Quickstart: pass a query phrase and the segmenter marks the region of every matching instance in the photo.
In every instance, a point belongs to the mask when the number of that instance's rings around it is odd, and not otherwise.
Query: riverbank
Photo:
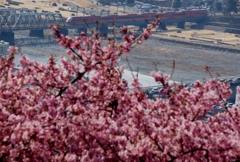
[[[133,49],[130,54],[127,54],[128,59],[132,69],[139,69],[140,73],[147,74],[156,69],[154,64],[156,64],[157,69],[165,73],[171,74],[173,69],[173,59],[175,62],[174,72],[171,80],[175,80],[179,82],[192,82],[196,80],[203,80],[210,79],[210,75],[204,71],[205,66],[209,66],[213,76],[216,77],[218,73],[223,77],[235,76],[239,76],[240,72],[239,62],[240,56],[238,53],[234,53],[223,51],[219,51],[207,49],[198,49],[194,46],[189,45],[185,45],[161,41],[157,41],[153,39],[150,39],[141,46],[139,46]],[[123,56],[122,63],[128,65]]]
[[[47,64],[49,56],[52,55],[56,60],[57,64],[61,65],[60,64],[60,58],[63,57],[67,57],[66,52],[65,54],[65,49],[61,47],[55,43],[51,43],[53,44],[38,45],[32,46],[30,45],[21,47],[20,50],[21,52],[15,55],[15,61],[14,59],[15,65],[15,67],[19,67],[19,60],[22,55],[26,56],[30,59],[36,61],[37,61],[43,64]],[[129,83],[130,84],[134,77],[139,78],[139,81],[142,87],[148,87],[155,86],[159,86],[159,84],[154,81],[153,77],[140,73],[139,73],[125,69],[127,70],[124,71],[123,78],[126,79]]]
[[[120,65],[125,65],[126,69],[131,70],[126,61],[125,57],[127,56],[130,64],[133,71],[137,71],[138,68],[140,73],[146,75],[150,75],[150,72],[155,70],[157,66],[157,68],[160,72],[171,74],[173,69],[173,60],[175,60],[175,66],[173,75],[171,79],[180,82],[192,82],[196,80],[202,80],[209,79],[210,75],[204,72],[204,68],[206,65],[211,67],[212,72],[215,77],[217,72],[224,77],[231,76],[236,76],[240,73],[240,69],[239,65],[240,55],[236,53],[209,50],[205,49],[196,49],[196,47],[188,45],[188,46],[183,45],[179,44],[161,41],[157,41],[155,38],[150,38],[141,45],[133,48],[131,52],[121,57]],[[21,52],[29,57],[34,60],[42,62],[46,62],[47,58],[51,55],[55,56],[56,58],[60,58],[62,56],[66,56],[65,49],[61,47],[55,43],[48,43],[50,44],[21,46]],[[20,58],[20,55],[16,56]]]

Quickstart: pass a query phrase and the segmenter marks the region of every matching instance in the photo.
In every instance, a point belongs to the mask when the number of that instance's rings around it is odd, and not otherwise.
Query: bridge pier
[[[105,26],[101,26],[100,29],[100,37],[107,37],[108,31],[108,26],[104,25]]]
[[[68,29],[62,28],[61,30],[60,28],[60,33],[64,35],[65,36],[69,35],[68,34]]]
[[[185,22],[178,22],[177,24],[177,28],[179,28],[184,29],[185,27]]]
[[[9,45],[14,46],[15,44],[14,36],[14,32],[12,31],[1,31],[0,34],[0,40],[2,40],[9,43]]]
[[[43,30],[41,29],[37,29],[39,30],[30,30],[29,36],[31,37],[35,37],[44,38]]]
[[[167,30],[166,25],[165,23],[161,23],[163,24],[159,24],[158,27],[160,30]]]
[[[204,24],[193,24],[195,25],[191,25],[190,28],[193,29],[204,29]]]
[[[142,31],[143,31],[144,28],[147,28],[147,24],[145,23],[140,25],[139,24],[139,29],[137,30]]]

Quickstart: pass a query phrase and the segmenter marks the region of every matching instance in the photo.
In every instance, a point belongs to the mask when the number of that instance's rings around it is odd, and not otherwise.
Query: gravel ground
[[[32,60],[33,60],[46,64],[48,60],[49,56],[51,56],[51,55],[55,57],[58,63],[60,63],[60,57],[62,56],[66,56],[65,51],[65,49],[61,47],[56,43],[50,43],[46,44],[30,45],[25,46],[21,46],[20,49],[21,53],[17,54],[15,57],[15,63],[17,67],[19,64],[19,59],[23,54]]]
[[[236,76],[240,74],[240,70],[239,65],[240,55],[235,53],[225,53],[215,51],[200,49],[196,49],[192,47],[181,45],[162,42],[158,42],[154,40],[150,39],[141,46],[134,48],[128,56],[129,63],[134,71],[139,67],[139,72],[147,75],[152,71],[156,70],[154,63],[157,65],[157,69],[161,72],[171,74],[173,65],[173,60],[175,60],[175,67],[172,79],[181,82],[192,82],[196,80],[204,80],[210,78],[210,75],[204,71],[204,66],[210,66],[213,76],[216,76],[216,73],[218,73],[223,77]],[[123,56],[121,64],[127,64]]]
[[[192,82],[196,80],[204,80],[210,78],[210,75],[204,72],[204,68],[206,65],[211,67],[212,73],[215,77],[217,72],[223,77],[230,76],[236,76],[240,74],[240,70],[239,65],[240,55],[235,53],[217,52],[217,51],[201,49],[195,49],[194,47],[170,43],[168,42],[159,42],[153,39],[149,39],[141,45],[133,48],[131,52],[125,55],[121,59],[120,64],[125,64],[127,69],[131,69],[127,65],[125,57],[127,56],[131,67],[133,71],[137,71],[139,68],[139,72],[143,74],[149,75],[152,70],[153,72],[156,68],[153,63],[157,64],[157,69],[161,72],[171,74],[173,65],[172,63],[174,59],[176,63],[172,79],[181,82]],[[22,53],[26,55],[30,58],[34,60],[40,61],[46,63],[49,55],[53,55],[58,59],[65,54],[65,49],[61,47],[55,43],[45,43],[43,44],[38,44],[23,46],[21,48]],[[20,55],[18,55],[15,62],[18,64],[17,61]],[[18,36],[19,39],[23,36]]]

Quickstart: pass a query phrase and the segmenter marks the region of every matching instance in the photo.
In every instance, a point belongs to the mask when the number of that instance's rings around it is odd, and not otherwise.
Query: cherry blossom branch
[[[82,79],[82,78],[85,74],[87,72],[81,72],[83,73],[78,73],[76,78],[70,82],[72,83],[70,84],[73,84],[79,80]],[[56,97],[62,96],[62,94],[69,88],[67,87],[63,87],[65,88],[60,88],[60,90],[58,94],[57,93]]]

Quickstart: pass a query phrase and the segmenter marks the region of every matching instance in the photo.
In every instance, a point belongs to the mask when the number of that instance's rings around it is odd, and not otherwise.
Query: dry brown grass
[[[49,6],[49,3],[57,3],[57,0],[35,0],[36,2],[37,3],[33,3],[32,0],[15,0],[15,1],[24,3],[23,5],[21,4],[18,6],[14,5],[10,5],[10,7],[15,8],[24,8],[35,9],[35,7],[41,8],[37,10],[40,12],[43,10],[49,11],[52,12],[58,11],[58,8],[64,6],[52,6],[54,7]],[[81,7],[83,7],[87,9],[93,8],[96,11],[100,11],[103,9],[110,10],[111,13],[117,12],[117,7],[113,6],[109,7],[97,5],[95,3],[93,4],[87,0],[60,0],[61,4],[69,2],[71,2]],[[62,15],[62,16],[66,18],[71,16],[72,12],[64,11],[59,11]],[[118,13],[120,14],[124,14],[123,9],[124,8],[118,8]],[[128,13],[133,13],[135,12],[127,11],[125,12]],[[66,9],[68,9],[68,7],[63,7]],[[78,15],[82,15],[81,13]]]
[[[225,43],[235,45],[238,43],[240,43],[240,38],[236,37],[235,34],[219,32],[211,30],[205,30],[207,29],[201,30],[195,30],[183,29],[182,28],[181,33],[177,33],[176,30],[181,30],[174,27],[166,27],[170,30],[168,31],[164,31],[159,33],[153,34],[157,36],[170,38],[175,39],[182,39],[189,42],[190,38],[194,38],[199,40],[212,41],[220,41],[223,43]],[[186,39],[183,39],[184,38]]]

